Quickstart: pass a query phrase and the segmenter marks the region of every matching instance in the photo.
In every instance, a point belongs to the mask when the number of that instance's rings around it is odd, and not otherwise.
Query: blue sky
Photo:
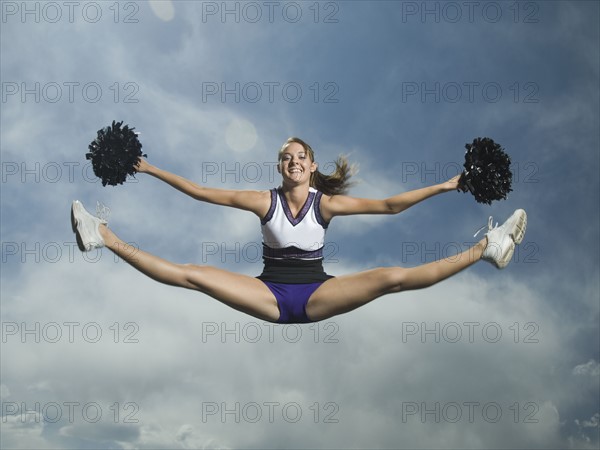
[[[598,448],[599,439],[599,59],[599,7],[597,2],[365,2],[1,2],[1,186],[2,448]],[[125,240],[172,261],[214,265],[254,276],[261,271],[259,224],[251,214],[196,202],[143,174],[119,187],[101,187],[84,156],[98,129],[117,119],[137,128],[149,162],[208,186],[241,189],[268,189],[279,184],[273,166],[279,146],[291,135],[310,142],[325,173],[340,152],[360,166],[352,196],[381,198],[444,181],[459,172],[467,141],[488,135],[503,145],[513,160],[514,190],[505,201],[480,206],[469,194],[449,193],[429,200],[398,216],[337,218],[328,229],[326,272],[339,275],[380,266],[414,266],[465,249],[490,215],[501,222],[518,207],[529,215],[528,233],[508,268],[500,272],[484,262],[428,290],[386,296],[356,311],[322,323],[297,327],[271,326],[230,309],[204,295],[157,284],[105,251],[83,255],[76,249],[68,218],[71,200],[80,199],[93,210],[97,199],[111,207],[110,226]]]

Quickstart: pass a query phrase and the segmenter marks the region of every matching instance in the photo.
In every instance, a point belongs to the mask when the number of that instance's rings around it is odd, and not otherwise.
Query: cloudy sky
[[[1,192],[2,448],[155,449],[236,448],[597,448],[599,444],[599,3],[583,1],[491,2],[326,1],[322,2],[23,2],[1,1]],[[513,190],[507,200],[481,206],[470,194],[450,193],[429,200],[398,216],[336,218],[327,232],[326,271],[337,276],[379,266],[414,266],[464,250],[491,214],[500,223],[518,207],[528,211],[529,229],[510,266],[501,272],[484,262],[431,289],[386,296],[356,311],[317,324],[282,327],[255,320],[198,293],[156,284],[104,250],[83,255],[76,247],[69,220],[70,202],[78,198],[93,210],[97,200],[111,207],[110,225],[124,240],[173,261],[212,265],[255,276],[261,271],[259,222],[249,213],[194,202],[153,178],[141,175],[118,187],[102,187],[84,156],[90,141],[114,119],[135,126],[151,163],[212,187],[266,190],[279,184],[273,165],[279,148],[288,136],[300,136],[312,145],[324,173],[341,152],[361,167],[352,195],[379,198],[445,181],[460,171],[466,142],[487,135],[505,146],[513,161]]]

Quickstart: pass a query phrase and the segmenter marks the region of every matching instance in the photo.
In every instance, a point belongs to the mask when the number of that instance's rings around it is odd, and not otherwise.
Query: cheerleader
[[[219,189],[202,186],[152,165],[140,156],[135,172],[151,175],[197,200],[245,210],[257,216],[262,229],[264,266],[262,274],[256,278],[210,266],[174,263],[128,245],[108,228],[106,219],[89,214],[78,200],[73,202],[71,212],[72,225],[79,247],[83,251],[106,247],[139,271],[161,283],[200,291],[235,309],[260,319],[283,324],[316,322],[353,310],[387,294],[426,288],[452,276],[481,260],[488,261],[501,270],[510,262],[516,245],[522,242],[526,229],[527,217],[524,210],[518,209],[500,226],[493,226],[490,216],[487,233],[475,245],[450,259],[442,259],[415,267],[383,267],[335,277],[327,274],[322,265],[326,231],[335,217],[359,214],[397,214],[430,197],[461,189],[458,175],[443,183],[399,194],[382,200],[358,198],[346,196],[353,170],[344,157],[338,157],[334,174],[324,175],[319,171],[312,148],[300,138],[289,138],[279,152],[277,169],[281,176],[281,184],[276,188],[264,191]]]

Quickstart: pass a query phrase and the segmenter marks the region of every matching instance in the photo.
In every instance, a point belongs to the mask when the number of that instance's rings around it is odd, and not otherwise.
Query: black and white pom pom
[[[496,143],[491,138],[475,138],[472,144],[466,144],[464,170],[459,180],[459,187],[464,192],[469,191],[474,195],[476,202],[490,204],[495,200],[506,199],[507,194],[511,191],[512,175],[510,169],[511,159],[504,151],[500,144]]]
[[[127,124],[121,128],[123,122],[112,121],[112,125],[98,130],[96,139],[90,143],[88,148],[90,152],[86,154],[86,159],[91,160],[94,174],[101,179],[103,186],[110,185],[114,186],[124,183],[128,175],[133,176],[136,172],[135,167],[140,156],[147,157],[141,152],[142,145],[138,139],[138,134],[134,132],[134,128],[129,128]]]

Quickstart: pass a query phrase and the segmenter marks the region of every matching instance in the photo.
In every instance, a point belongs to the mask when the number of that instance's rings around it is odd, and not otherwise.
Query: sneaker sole
[[[510,263],[514,253],[515,247],[514,241],[509,247],[508,249],[497,262],[497,264],[495,264],[498,269],[504,269]]]
[[[515,244],[520,244],[524,237],[526,231],[527,225],[527,217],[526,213],[523,209],[519,209],[515,211],[514,215],[517,215],[514,222],[512,231],[510,233],[511,237],[512,237]]]
[[[77,227],[77,222],[75,218],[75,214],[74,210],[76,203],[77,202],[73,202],[72,204],[71,211],[71,219],[72,229],[76,236],[76,240],[78,247],[80,251],[85,252],[86,250]]]
[[[488,247],[486,248],[482,257],[485,260],[493,264],[496,268],[501,269],[505,268],[511,261],[516,245],[510,235],[505,235],[504,243],[492,242],[488,243]]]

